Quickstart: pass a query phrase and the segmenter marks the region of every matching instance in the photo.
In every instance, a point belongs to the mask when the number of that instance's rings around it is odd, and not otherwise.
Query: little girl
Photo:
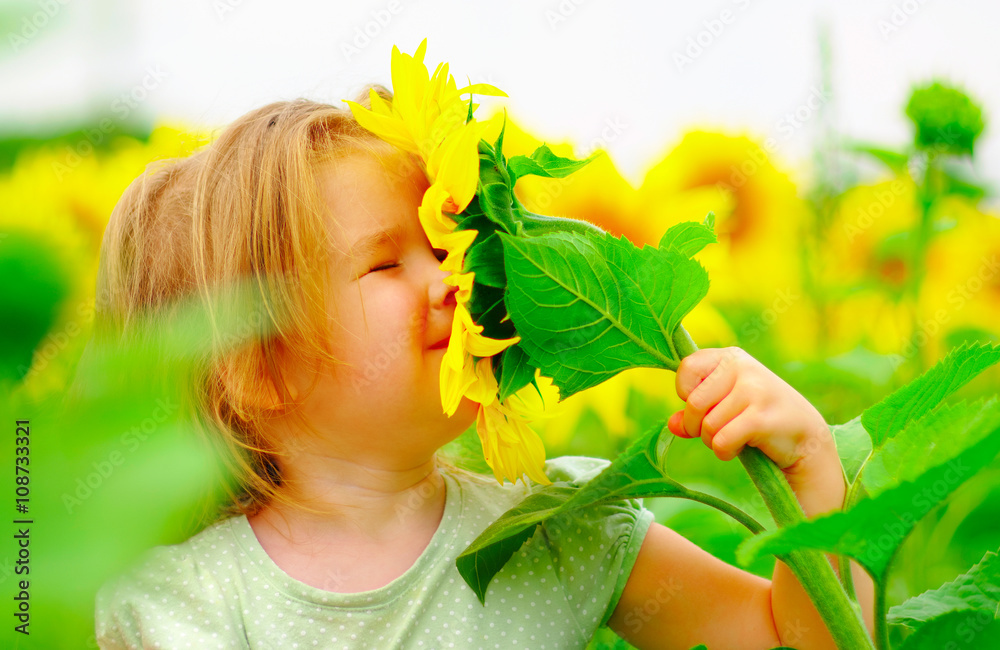
[[[106,227],[98,284],[100,332],[126,337],[142,315],[169,316],[178,302],[245,279],[257,287],[269,320],[268,334],[235,349],[218,344],[202,363],[195,388],[196,422],[217,444],[236,488],[222,518],[181,544],[154,548],[129,572],[103,585],[96,606],[97,637],[102,648],[583,648],[603,624],[639,648],[769,648],[784,644],[804,649],[832,647],[826,629],[790,571],[779,561],[771,582],[727,565],[660,524],[636,501],[594,507],[582,514],[550,519],[538,528],[490,583],[484,607],[456,570],[455,559],[489,524],[533,490],[456,468],[437,453],[475,421],[478,404],[466,399],[450,418],[442,412],[438,378],[456,304],[454,288],[444,283],[443,252],[431,247],[416,214],[428,181],[416,159],[369,135],[345,109],[301,100],[271,104],[237,119],[206,151],[144,172],[125,192]],[[699,437],[725,461],[747,443],[761,449],[782,467],[808,516],[840,508],[846,488],[832,437],[820,414],[788,385],[738,348],[701,350],[683,361],[675,379],[686,408],[669,419],[670,430],[682,437]],[[545,462],[546,478],[581,485],[601,472],[608,460],[563,456]],[[870,581],[855,569],[860,599],[870,616]]]

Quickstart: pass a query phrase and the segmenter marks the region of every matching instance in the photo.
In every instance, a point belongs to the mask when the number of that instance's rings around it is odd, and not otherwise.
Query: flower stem
[[[875,624],[875,636],[876,646],[878,650],[889,650],[888,636],[886,592],[884,584],[880,581],[875,583],[875,600],[874,604]]]
[[[852,607],[846,593],[823,552],[815,550],[797,550],[779,558],[786,563],[799,580],[826,624],[838,647],[842,649],[872,648],[872,643],[861,621]],[[777,525],[782,528],[804,521],[805,517],[797,500],[780,469],[759,449],[747,446],[738,456],[744,467],[763,498]]]
[[[753,534],[757,534],[765,530],[764,526],[746,512],[732,504],[724,500],[706,493],[687,489],[679,497],[702,503],[716,509],[729,516],[744,526]]]
[[[851,605],[848,597],[824,553],[814,550],[797,550],[779,558],[787,564],[806,591],[829,630],[839,649],[873,649],[872,643],[861,620]],[[787,527],[806,520],[804,514],[792,490],[783,474],[773,461],[757,448],[747,446],[737,455],[764,500],[778,527]],[[678,327],[673,336],[678,355],[682,358],[696,351],[697,347],[682,325]]]
[[[583,234],[598,235],[604,236],[607,232],[595,225],[583,220],[548,216],[536,214],[521,208],[518,212],[517,216],[525,233],[530,236],[538,235],[550,232],[575,232]]]

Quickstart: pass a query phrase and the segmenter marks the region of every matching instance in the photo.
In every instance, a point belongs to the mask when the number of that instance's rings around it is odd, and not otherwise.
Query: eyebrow
[[[378,250],[387,243],[395,241],[403,237],[404,233],[404,228],[398,224],[386,230],[381,230],[373,233],[361,238],[351,246],[350,250],[354,255],[362,258],[372,254]]]

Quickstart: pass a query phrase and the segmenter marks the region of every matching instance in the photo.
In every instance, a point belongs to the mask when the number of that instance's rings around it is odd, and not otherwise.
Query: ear
[[[253,363],[254,369],[240,368],[233,362],[221,361],[217,366],[217,377],[224,386],[228,394],[234,396],[237,401],[254,410],[281,413],[288,407],[288,403],[298,399],[299,391],[293,383],[286,379],[284,383],[288,393],[287,397],[283,398],[273,379],[273,375],[259,363]]]

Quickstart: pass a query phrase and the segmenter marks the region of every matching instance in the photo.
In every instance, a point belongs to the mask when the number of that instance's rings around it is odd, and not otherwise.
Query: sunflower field
[[[670,226],[714,213],[717,241],[698,254],[712,281],[707,296],[683,321],[701,347],[740,346],[807,397],[830,424],[848,423],[874,404],[924,374],[953,351],[1000,343],[1000,215],[996,211],[997,180],[978,176],[975,145],[987,119],[974,100],[946,83],[931,82],[916,87],[898,117],[912,129],[912,141],[904,148],[851,140],[848,133],[825,139],[810,170],[789,168],[768,141],[749,133],[691,131],[669,144],[637,188],[624,178],[609,155],[599,151],[589,164],[566,178],[524,177],[516,188],[520,202],[534,213],[583,219],[636,244],[655,246]],[[31,521],[31,645],[5,626],[3,647],[97,647],[93,626],[94,594],[101,583],[152,545],[178,543],[198,530],[213,502],[203,496],[212,482],[214,459],[186,432],[170,381],[183,381],[184,360],[158,367],[156,383],[131,380],[158,362],[140,347],[111,359],[90,355],[98,255],[107,218],[127,185],[150,163],[193,153],[212,139],[212,132],[179,123],[106,131],[97,123],[42,139],[0,141],[0,328],[0,392],[8,435],[2,458],[30,456],[18,521]],[[1000,461],[988,458],[919,520],[895,554],[884,595],[889,608],[965,573],[1000,545]],[[681,408],[672,373],[637,367],[559,403],[537,427],[549,456],[581,455],[615,459],[655,424]],[[724,499],[760,520],[768,510],[739,463],[723,463],[694,439],[671,445],[670,475],[687,486]],[[658,520],[726,562],[741,566],[738,548],[751,534],[725,515],[692,500],[646,499]],[[504,150],[508,156],[529,154],[544,143],[558,156],[581,159],[592,152],[521,129],[514,106],[505,121]],[[988,364],[964,385],[953,386],[955,398],[970,402],[1000,394],[1000,370]],[[489,474],[473,430],[453,443],[453,452],[472,468]],[[13,545],[0,548],[0,572],[13,595],[22,576]],[[591,648],[631,648],[605,627],[591,642]],[[198,346],[198,331],[171,332],[168,344],[183,350]],[[743,566],[769,578],[775,558],[762,553]],[[900,647],[909,631],[904,623],[886,629],[892,647]],[[8,540],[29,524],[9,523]],[[991,618],[971,635],[997,625]],[[966,647],[991,647],[980,638]]]

